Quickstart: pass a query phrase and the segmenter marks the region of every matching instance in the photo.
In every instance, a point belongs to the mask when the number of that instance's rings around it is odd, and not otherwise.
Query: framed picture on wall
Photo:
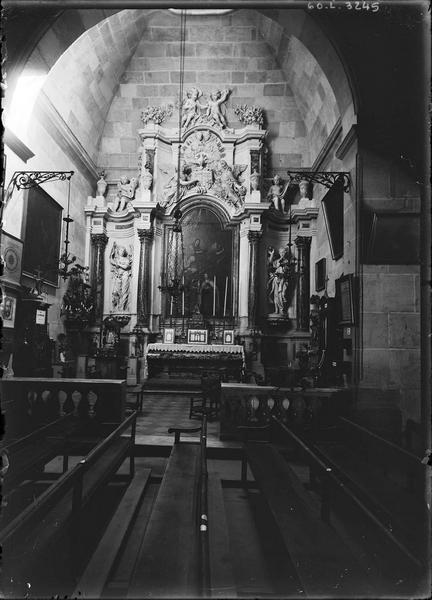
[[[16,303],[16,298],[13,296],[5,294],[2,301],[1,307],[1,314],[3,321],[3,326],[9,328],[13,328],[15,323]]]
[[[175,329],[173,328],[166,328],[164,329],[163,342],[165,344],[174,344],[175,340]]]
[[[341,277],[335,281],[336,287],[336,297],[339,301],[340,317],[339,323],[345,325],[355,325],[355,311],[353,275],[349,274]]]
[[[326,260],[327,259],[323,258],[315,263],[315,290],[320,291],[325,289],[326,277],[327,273],[326,272]]]
[[[27,208],[24,229],[24,240],[22,264],[22,271],[29,275],[36,275],[39,270],[44,281],[54,286],[58,286],[58,264],[60,252],[62,217],[62,207],[41,187],[37,186],[29,189],[26,198]]]
[[[338,260],[343,256],[344,242],[344,195],[343,184],[342,180],[336,182],[323,198],[322,203],[324,219],[331,253],[333,260]]]
[[[234,330],[225,330],[223,333],[223,344],[228,345],[234,344]]]
[[[187,335],[187,343],[190,344],[207,344],[208,338],[208,331],[204,329],[189,329]]]
[[[2,231],[1,240],[1,254],[4,259],[4,270],[3,281],[18,284],[20,284],[21,280],[22,252],[23,245],[22,241],[12,235]]]

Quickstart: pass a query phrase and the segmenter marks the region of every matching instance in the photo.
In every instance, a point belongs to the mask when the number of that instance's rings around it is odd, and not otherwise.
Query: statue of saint
[[[273,183],[270,188],[267,195],[267,199],[272,202],[275,209],[285,212],[285,195],[288,188],[289,182],[284,185],[280,176],[277,173],[273,178]]]
[[[226,90],[222,92],[218,90],[218,91],[211,93],[207,104],[207,108],[206,115],[210,122],[211,123],[219,126],[222,128],[226,128],[227,124],[225,116],[221,113],[221,104],[227,100],[230,90]]]
[[[113,278],[112,301],[113,310],[119,312],[123,312],[127,310],[129,302],[130,281],[132,261],[132,251],[129,253],[126,247],[117,245],[115,241],[110,254],[111,271]]]
[[[267,286],[269,302],[274,305],[274,312],[278,314],[285,314],[287,310],[287,300],[286,296],[288,283],[284,270],[284,261],[285,249],[281,248],[279,252],[270,246],[268,250],[268,268],[269,276]]]
[[[137,187],[138,183],[137,179],[135,178],[130,179],[126,176],[122,176],[118,185],[117,198],[115,207],[114,211],[119,212],[124,211],[129,201],[133,199],[135,195],[135,191]]]

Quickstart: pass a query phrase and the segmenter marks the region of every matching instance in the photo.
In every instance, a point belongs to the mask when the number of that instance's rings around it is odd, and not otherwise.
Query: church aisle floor
[[[173,442],[173,434],[167,434],[170,427],[192,428],[200,426],[201,420],[196,418],[189,419],[190,398],[186,395],[178,395],[172,393],[154,395],[148,394],[144,397],[142,413],[138,413],[136,431],[136,445],[166,445],[171,446]],[[218,420],[209,420],[207,424],[207,447],[240,447],[237,442],[221,442],[219,438],[220,424]],[[182,433],[182,438],[199,439],[199,433]]]

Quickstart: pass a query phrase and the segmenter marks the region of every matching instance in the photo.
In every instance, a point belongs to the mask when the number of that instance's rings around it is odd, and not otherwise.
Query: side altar
[[[84,327],[88,336],[87,353],[98,370],[105,366],[126,374],[128,384],[135,384],[157,371],[164,360],[180,371],[194,363],[198,372],[211,362],[233,364],[227,367],[228,377],[238,381],[244,368],[266,378],[266,368],[280,368],[273,358],[280,355],[286,362],[295,360],[297,350],[309,340],[309,300],[312,277],[310,266],[315,250],[317,207],[312,195],[312,182],[291,178],[282,171],[268,173],[264,109],[245,105],[229,108],[236,116],[238,128],[230,128],[226,103],[233,102],[230,90],[220,90],[207,97],[196,87],[187,90],[184,99],[180,132],[174,106],[148,106],[141,113],[143,127],[137,132],[140,139],[137,166],[118,169],[111,178],[103,171],[100,176],[95,197],[89,197],[85,206],[86,224],[85,264],[89,265],[89,284],[94,302],[94,319]],[[187,331],[194,328],[207,330],[211,348],[185,346]],[[173,261],[181,266],[179,293],[175,296],[168,291]],[[173,347],[158,347],[167,329],[172,329]],[[225,330],[231,331],[234,351],[221,341]],[[181,230],[181,244],[173,244],[178,228],[178,213]],[[285,344],[289,354],[278,351]],[[173,256],[173,246],[180,255]],[[294,274],[293,264],[300,266]]]

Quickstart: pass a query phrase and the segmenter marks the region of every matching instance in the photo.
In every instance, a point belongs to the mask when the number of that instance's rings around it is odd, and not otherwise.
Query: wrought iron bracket
[[[323,185],[329,189],[338,182],[342,182],[344,192],[348,193],[350,191],[351,183],[351,179],[348,172],[342,172],[298,171],[287,171],[289,183],[298,185],[303,179],[311,183],[315,183]]]
[[[59,180],[61,181],[70,180],[74,173],[74,171],[16,171],[13,175],[7,187],[6,198],[5,197],[6,203],[11,196],[15,188],[19,189],[29,189],[48,181],[55,181]]]

